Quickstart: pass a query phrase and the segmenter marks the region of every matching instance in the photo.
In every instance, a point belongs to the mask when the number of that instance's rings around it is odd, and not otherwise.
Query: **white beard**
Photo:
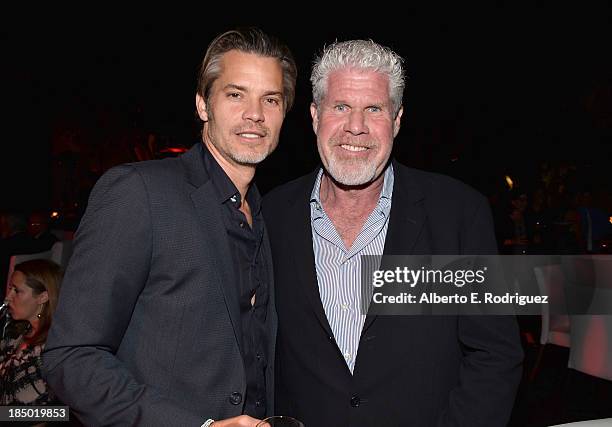
[[[328,164],[326,165],[326,169],[330,176],[336,181],[341,184],[349,186],[357,186],[366,184],[372,181],[376,178],[376,167],[377,165],[368,159],[338,159],[333,155],[331,155],[328,160]]]

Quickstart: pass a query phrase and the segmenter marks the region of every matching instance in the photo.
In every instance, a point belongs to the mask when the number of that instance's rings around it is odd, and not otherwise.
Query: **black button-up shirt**
[[[262,243],[264,235],[264,223],[261,211],[261,197],[255,185],[251,185],[246,195],[252,217],[252,227],[250,226],[244,213],[239,210],[242,202],[239,191],[204,145],[204,164],[218,195],[218,203],[222,205],[222,216],[229,240],[237,282],[233,284],[222,284],[226,286],[236,286],[239,297],[242,337],[241,345],[247,383],[244,413],[257,418],[264,418],[266,410],[266,392],[265,371],[267,364],[267,344],[269,340],[266,327],[266,315],[268,299],[268,282],[267,267],[270,262],[262,252]]]

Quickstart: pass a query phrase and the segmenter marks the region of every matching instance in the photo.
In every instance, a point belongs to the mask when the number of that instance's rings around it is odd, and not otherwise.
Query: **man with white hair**
[[[400,129],[404,75],[401,58],[391,50],[372,41],[356,40],[333,43],[316,59],[312,74],[313,98],[310,110],[322,166],[312,173],[275,189],[264,200],[264,214],[270,234],[274,263],[278,319],[276,413],[294,416],[310,426],[505,426],[509,418],[521,372],[522,354],[515,318],[498,316],[378,316],[361,312],[360,303],[361,255],[460,254],[496,254],[496,247],[490,210],[485,197],[466,185],[448,177],[411,169],[391,160],[393,141]]]

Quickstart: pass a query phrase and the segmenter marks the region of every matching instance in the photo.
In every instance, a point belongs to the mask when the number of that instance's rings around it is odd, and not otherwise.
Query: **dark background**
[[[0,33],[3,54],[0,78],[2,90],[1,209],[66,208],[67,203],[81,203],[100,174],[114,164],[136,160],[134,147],[154,134],[157,147],[188,147],[198,140],[199,123],[194,116],[194,97],[197,68],[209,41],[220,32],[239,25],[256,25],[284,40],[293,50],[299,69],[296,104],[286,117],[279,149],[260,167],[257,179],[262,192],[311,170],[318,161],[308,108],[311,95],[308,78],[314,54],[326,43],[353,38],[371,38],[394,49],[404,58],[408,77],[405,95],[402,129],[395,143],[395,156],[408,165],[454,175],[488,194],[504,186],[503,176],[509,174],[523,188],[533,187],[543,161],[555,164],[567,162],[577,169],[581,181],[608,187],[612,130],[612,101],[611,8],[606,3],[589,2],[590,6],[521,8],[514,6],[410,8],[401,12],[386,4],[374,5],[386,9],[374,13],[372,5],[334,14],[295,3],[290,9],[255,13],[239,5],[221,5],[228,10],[218,15],[204,8],[176,14],[163,10],[155,13],[94,10],[75,15],[54,11],[6,15]]]
[[[0,211],[57,210],[62,218],[73,215],[68,227],[76,226],[92,185],[105,170],[119,163],[163,156],[163,148],[187,148],[199,140],[200,123],[196,120],[194,105],[197,69],[208,44],[220,32],[239,26],[256,25],[284,40],[292,50],[299,67],[296,103],[285,119],[279,147],[258,169],[257,181],[262,192],[314,169],[318,159],[308,109],[311,97],[309,75],[313,57],[326,43],[355,38],[371,38],[396,50],[404,59],[408,77],[401,130],[395,142],[394,155],[407,165],[451,175],[468,183],[493,199],[508,190],[503,177],[510,176],[521,190],[529,193],[541,186],[543,168],[560,178],[545,189],[548,194],[573,194],[583,186],[601,190],[609,196],[612,189],[610,170],[612,150],[612,7],[606,2],[589,1],[567,6],[554,5],[522,8],[515,5],[459,6],[403,7],[401,11],[390,3],[342,4],[343,10],[332,13],[329,7],[296,2],[282,5],[221,3],[217,14],[203,6],[177,13],[166,3],[163,10],[126,11],[127,3],[113,10],[108,4],[90,4],[87,9],[62,11],[55,5],[45,10],[31,3],[18,13],[4,5],[0,22]],[[610,383],[604,380],[594,387],[593,379],[567,374],[567,349],[547,347],[537,381],[522,382],[511,426],[541,426],[569,420],[565,413],[579,413],[578,420],[609,413]],[[535,341],[526,345],[526,374],[540,359]],[[148,140],[154,140],[156,149],[147,155]],[[560,191],[569,182],[575,188]]]

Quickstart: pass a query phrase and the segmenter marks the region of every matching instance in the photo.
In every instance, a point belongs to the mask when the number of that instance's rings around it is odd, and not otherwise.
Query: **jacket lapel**
[[[221,206],[216,203],[217,197],[213,184],[206,172],[203,163],[201,143],[197,143],[195,147],[181,157],[191,189],[191,197],[204,234],[204,243],[209,247],[210,261],[213,265],[213,270],[219,279],[217,283],[222,292],[231,321],[237,343],[241,351],[242,333],[240,319],[238,290],[235,285],[236,279],[231,261],[231,249],[226,235],[225,228],[221,214]]]
[[[405,168],[394,161],[394,186],[388,231],[385,241],[384,255],[405,255],[412,254],[415,245],[421,232],[426,219],[425,211],[422,204],[425,197],[421,189],[408,174]]]
[[[407,169],[393,160],[394,174],[394,184],[391,208],[383,255],[408,255],[413,254],[415,246],[421,233],[426,220],[425,210],[423,206],[424,195],[421,189],[409,175]],[[373,315],[368,315],[364,324],[362,335],[372,324],[377,316]]]
[[[296,276],[298,281],[298,287],[303,293],[314,312],[319,322],[329,336],[334,336],[330,326],[321,301],[318,285],[313,248],[310,208],[310,197],[319,168],[304,181],[304,185],[297,192],[297,196],[291,201],[292,205],[290,209],[292,221],[288,223],[287,236],[293,235],[294,239],[291,242],[292,248],[295,255],[293,258],[295,265]]]

